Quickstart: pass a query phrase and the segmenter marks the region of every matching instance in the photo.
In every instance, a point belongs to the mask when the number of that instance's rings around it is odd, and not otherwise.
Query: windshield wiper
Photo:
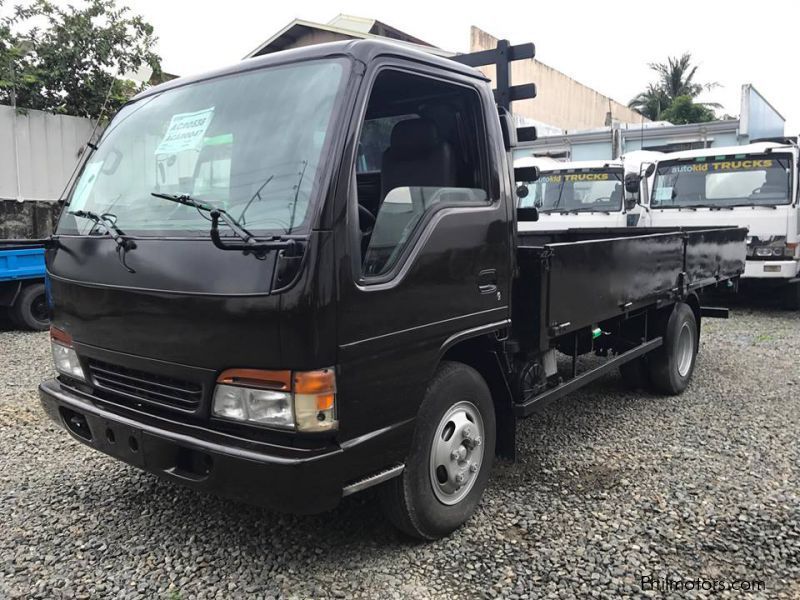
[[[705,208],[712,209],[718,207],[708,204],[693,204],[691,205],[676,205],[677,208],[682,209],[688,209],[696,211],[699,208]]]
[[[151,192],[152,196],[195,208],[199,211],[208,212],[211,219],[210,237],[217,248],[224,250],[240,250],[247,254],[252,253],[258,258],[264,259],[268,250],[284,248],[294,249],[298,244],[294,239],[275,236],[267,240],[259,240],[245,228],[224,209],[211,206],[196,199],[187,194],[176,195],[157,192]],[[242,242],[239,243],[224,241],[219,232],[219,223],[221,219]]]
[[[737,204],[727,205],[732,209],[738,207],[748,207],[752,208],[759,207],[767,208],[777,210],[777,206],[788,206],[790,203],[763,203],[765,204],[757,203],[739,203]]]
[[[67,213],[76,217],[83,218],[93,221],[97,225],[103,228],[116,244],[118,257],[121,264],[129,273],[135,273],[135,270],[128,266],[126,262],[126,252],[137,247],[135,240],[125,238],[125,233],[116,225],[114,221],[105,214],[99,215],[91,211],[82,210],[78,210]]]

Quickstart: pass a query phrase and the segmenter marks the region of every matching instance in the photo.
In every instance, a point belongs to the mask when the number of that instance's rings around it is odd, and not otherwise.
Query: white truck
[[[517,182],[527,187],[528,193],[519,203],[520,208],[536,207],[539,212],[539,221],[519,222],[519,231],[540,231],[582,228],[607,228],[649,226],[648,201],[648,184],[652,180],[646,175],[649,166],[651,175],[656,161],[662,153],[643,151],[637,151],[613,160],[604,160],[561,162],[549,158],[525,157],[516,159],[514,167],[536,167],[539,171],[539,178],[534,182]]]
[[[780,294],[785,308],[800,309],[799,247],[800,211],[798,207],[798,146],[790,139],[738,146],[711,148],[665,154],[657,164],[654,178],[649,211],[652,227],[732,225],[749,227],[746,267],[742,280],[743,287],[770,289]]]

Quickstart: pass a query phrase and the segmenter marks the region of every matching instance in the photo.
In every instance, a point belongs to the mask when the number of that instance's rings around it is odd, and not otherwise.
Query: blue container
[[[34,248],[24,248],[18,249],[0,250],[0,281],[13,281],[29,279],[43,279],[45,275],[44,247],[36,247]]]

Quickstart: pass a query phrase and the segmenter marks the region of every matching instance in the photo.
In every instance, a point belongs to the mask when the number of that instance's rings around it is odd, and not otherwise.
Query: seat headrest
[[[436,126],[434,122],[428,119],[419,118],[400,121],[395,124],[392,130],[390,142],[390,146],[393,151],[398,151],[403,152],[412,149],[417,151],[430,149],[440,143],[439,134]]]
[[[780,186],[785,185],[787,178],[786,172],[782,169],[767,169],[765,177],[765,185]]]

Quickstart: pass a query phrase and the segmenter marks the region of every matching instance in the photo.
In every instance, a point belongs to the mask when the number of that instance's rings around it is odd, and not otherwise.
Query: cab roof
[[[150,88],[136,95],[134,101],[189,84],[271,66],[322,58],[346,57],[366,64],[380,56],[392,56],[430,65],[455,72],[484,81],[490,80],[478,70],[452,60],[397,44],[380,40],[366,40],[360,39],[333,42],[302,47],[273,53],[243,60],[230,66],[200,74],[178,78]]]
[[[531,166],[537,166],[541,172],[552,171],[557,171],[577,169],[594,169],[617,168],[623,168],[623,163],[620,159],[610,160],[561,161],[555,161],[551,159],[548,161],[539,161],[533,157]],[[525,159],[520,159],[515,162],[515,166],[527,166],[520,163]]]
[[[798,147],[793,144],[785,144],[773,142],[758,142],[755,143],[737,146],[714,147],[702,149],[689,150],[669,153],[665,153],[661,159],[662,161],[691,158],[708,157],[736,154],[762,154],[768,151],[781,151],[788,152],[797,151]]]

